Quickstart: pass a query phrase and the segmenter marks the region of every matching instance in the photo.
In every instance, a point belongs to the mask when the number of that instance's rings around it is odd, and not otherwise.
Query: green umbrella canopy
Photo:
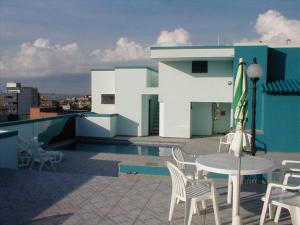
[[[248,108],[247,107],[247,87],[246,68],[245,63],[244,63],[242,58],[240,58],[239,62],[238,69],[235,81],[234,90],[233,106],[234,116],[234,121],[236,128],[239,122],[240,126],[244,127],[246,120]]]

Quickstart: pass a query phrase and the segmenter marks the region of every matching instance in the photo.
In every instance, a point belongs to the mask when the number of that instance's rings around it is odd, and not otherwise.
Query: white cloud
[[[55,74],[68,73],[77,73],[82,72],[82,63],[84,63],[85,58],[78,47],[77,43],[71,43],[63,45],[49,43],[51,42],[47,39],[39,38],[32,43],[28,42],[22,43],[18,51],[13,55],[6,55],[1,58],[0,63],[0,68],[1,74],[7,75],[28,76],[35,76]]]
[[[267,12],[258,16],[255,26],[255,31],[259,34],[259,38],[255,39],[244,39],[240,42],[257,42],[261,41],[268,44],[286,44],[287,39],[291,40],[291,44],[300,44],[300,20],[285,18],[280,12],[273,10],[268,10]]]
[[[164,30],[162,31],[157,39],[157,44],[162,45],[176,45],[187,44],[191,44],[191,38],[189,32],[188,32],[182,28],[178,28],[173,31],[168,31]]]
[[[97,49],[91,52],[91,55],[95,57],[101,62],[117,62],[124,61],[141,60],[147,58],[149,58],[149,49],[148,47],[144,47],[140,44],[133,41],[129,41],[126,37],[122,37],[116,42],[116,46],[115,49],[107,49],[103,50]]]
[[[99,67],[104,66],[113,66],[117,63],[134,63],[136,66],[142,63],[148,65],[152,64],[152,62],[146,60],[150,60],[150,50],[149,46],[144,46],[137,42],[132,41],[125,37],[120,37],[114,48],[100,49],[95,49],[89,53],[81,51],[77,43],[58,44],[54,44],[45,38],[40,38],[32,42],[26,42],[22,43],[16,52],[11,52],[0,57],[0,72],[1,76],[40,76],[66,74],[85,73],[95,66]],[[166,31],[162,31],[157,39],[157,43],[162,44],[186,44],[191,43],[189,33],[180,27],[171,32]]]

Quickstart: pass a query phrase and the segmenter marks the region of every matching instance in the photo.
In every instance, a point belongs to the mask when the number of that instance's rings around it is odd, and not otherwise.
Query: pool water
[[[171,147],[161,146],[140,145],[132,144],[127,145],[121,144],[105,144],[85,143],[76,143],[65,148],[69,150],[82,151],[101,153],[125,154],[133,155],[152,156],[171,156],[172,152],[171,151]]]

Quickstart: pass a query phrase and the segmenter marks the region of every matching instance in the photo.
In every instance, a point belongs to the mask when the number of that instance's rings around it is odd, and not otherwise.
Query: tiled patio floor
[[[124,175],[120,177],[108,177],[91,175],[87,174],[58,172],[41,172],[26,170],[16,170],[0,169],[0,225],[37,224],[48,225],[53,224],[78,225],[101,224],[106,225],[129,224],[150,225],[169,224],[167,219],[169,208],[171,186],[169,177],[148,177],[128,175]],[[262,205],[260,199],[265,190],[265,185],[249,185],[242,187],[241,212],[244,224],[258,224],[259,217]],[[220,215],[222,224],[231,224],[231,206],[226,204],[226,181],[217,181],[218,191],[220,195],[219,201]],[[203,211],[201,216],[195,215],[192,220],[192,224],[214,224],[213,216],[210,202],[205,216]],[[179,204],[175,209],[172,224],[183,224],[184,204]],[[288,213],[285,213],[284,220],[279,224],[291,224]],[[274,224],[269,221],[265,224]]]

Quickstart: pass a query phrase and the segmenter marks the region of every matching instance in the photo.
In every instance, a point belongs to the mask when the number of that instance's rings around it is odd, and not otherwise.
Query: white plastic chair
[[[282,167],[280,171],[279,182],[284,182],[284,177],[286,173],[289,173],[300,174],[300,161],[292,160],[283,160],[281,164],[282,164]],[[296,165],[299,165],[297,168]]]
[[[293,225],[300,225],[300,186],[291,186],[286,184],[290,178],[300,178],[300,175],[285,173],[284,184],[279,184],[272,183],[268,184],[268,188],[267,189],[266,194],[262,199],[264,203],[260,220],[260,225],[263,225],[265,220],[267,210],[269,207],[269,212],[271,219],[273,212],[272,207],[277,206],[275,218],[273,222],[278,223],[281,211],[282,208],[286,208],[290,213]]]
[[[227,146],[227,150],[229,153],[230,149],[230,146],[233,139],[235,133],[231,132],[222,137],[220,137],[220,141],[219,145],[218,152],[221,152],[222,145],[223,145]],[[243,147],[245,151],[251,151],[251,138],[252,138],[251,134],[243,132]]]
[[[283,160],[282,162],[282,166],[283,166],[280,172],[279,182],[283,184],[283,185],[296,186],[300,186],[300,180],[297,175],[296,177],[295,175],[299,174],[300,176],[300,170],[299,166],[297,169],[295,166],[295,164],[299,164],[300,166],[300,161],[290,160]],[[281,207],[277,207],[277,208],[274,220],[275,223],[278,223],[280,217],[281,211],[282,210]],[[273,213],[272,206],[269,206],[269,210],[270,218],[273,218]]]
[[[215,221],[216,225],[220,225],[217,201],[217,193],[215,188],[214,183],[211,179],[193,180],[189,180],[182,172],[182,171],[173,164],[169,162],[165,162],[170,172],[172,181],[172,191],[170,207],[169,218],[169,222],[171,222],[172,217],[175,206],[177,201],[181,201],[185,202],[185,212],[184,225],[190,225],[194,209],[197,208],[197,202],[212,199]]]
[[[32,155],[32,160],[31,164],[30,169],[33,169],[34,164],[36,163],[40,164],[39,169],[39,171],[41,171],[46,163],[48,162],[50,165],[51,169],[55,172],[56,172],[56,170],[54,166],[55,158],[53,155],[49,154],[45,153],[47,152],[40,151],[40,146],[38,142],[32,140],[31,143],[30,148]]]
[[[18,167],[25,167],[29,166],[32,159],[32,155],[30,149],[30,144],[20,136],[18,136],[17,141],[17,157]]]
[[[231,132],[222,137],[220,137],[220,140],[218,152],[222,152],[221,151],[222,144],[223,145],[227,146],[227,151],[229,151],[229,147],[233,139],[234,135],[234,134],[235,133]]]
[[[172,155],[177,165],[177,166],[184,174],[186,176],[190,179],[198,179],[198,173],[195,161],[196,160],[196,156],[191,154],[189,154],[183,151],[178,147],[173,147],[172,150]]]
[[[64,154],[60,151],[48,151],[42,148],[43,142],[39,142],[37,137],[33,137],[31,141],[36,144],[39,148],[38,147],[39,152],[41,152],[43,154],[48,154],[51,158],[52,156],[53,162],[54,163],[60,163],[62,160],[64,156]]]

